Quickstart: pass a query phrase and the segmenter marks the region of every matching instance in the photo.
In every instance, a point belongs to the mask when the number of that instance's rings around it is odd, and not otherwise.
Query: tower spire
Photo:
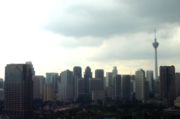
[[[156,41],[156,28],[154,29],[155,37],[155,43]]]

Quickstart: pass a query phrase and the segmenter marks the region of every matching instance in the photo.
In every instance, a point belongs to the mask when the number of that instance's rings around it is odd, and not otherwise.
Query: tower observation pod
[[[155,31],[155,39],[153,43],[152,44],[155,50],[155,80],[159,79],[158,78],[158,73],[157,66],[158,68],[157,57],[157,49],[159,45],[158,41],[157,43],[156,34],[156,29]]]

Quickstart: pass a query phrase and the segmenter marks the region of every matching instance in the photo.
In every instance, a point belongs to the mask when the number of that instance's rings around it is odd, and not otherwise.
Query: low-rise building
[[[179,107],[180,107],[180,97],[176,97],[176,100],[174,100],[174,106]]]

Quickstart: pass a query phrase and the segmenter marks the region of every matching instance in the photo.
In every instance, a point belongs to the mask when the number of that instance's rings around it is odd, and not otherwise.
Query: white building
[[[109,72],[107,72],[106,75],[106,87],[112,87],[113,79],[112,81],[113,77],[113,73]]]
[[[96,91],[92,91],[92,99],[93,101],[97,101],[98,99],[103,100],[105,97],[105,91],[103,90],[94,90]]]
[[[73,72],[68,70],[61,72],[61,76],[60,74],[61,78],[61,81],[62,82],[58,83],[58,92],[59,98],[65,100],[63,101],[68,101],[74,98],[73,91],[74,87],[73,82],[74,84],[73,77]]]
[[[33,99],[35,99],[40,98],[38,99],[43,99],[44,92],[44,88],[45,80],[44,76],[34,76],[32,77],[33,83]]]
[[[153,71],[149,70],[147,71],[146,72],[146,80],[149,81],[149,91],[152,91],[150,92],[154,91],[154,84],[153,75]]]
[[[144,89],[145,83],[145,73],[143,69],[140,69],[136,71],[135,75],[136,89],[136,94],[135,92],[136,96],[136,99],[142,101],[145,97],[145,93]]]

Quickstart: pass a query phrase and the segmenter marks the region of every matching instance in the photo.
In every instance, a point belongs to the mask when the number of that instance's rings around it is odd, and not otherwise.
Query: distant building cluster
[[[4,100],[4,108],[2,112],[3,115],[12,118],[26,118],[31,116],[33,112],[33,99],[42,99],[44,102],[49,101],[59,100],[63,102],[70,102],[79,100],[80,98],[93,100],[94,101],[103,100],[107,98],[117,101],[128,101],[136,99],[145,103],[161,104],[167,107],[171,107],[175,105],[179,106],[180,104],[178,102],[180,99],[175,97],[180,96],[180,73],[175,73],[175,66],[160,66],[159,71],[161,76],[158,76],[157,69],[157,47],[159,45],[155,38],[153,45],[155,49],[155,78],[152,70],[145,71],[142,69],[138,69],[135,73],[135,75],[127,74],[119,74],[117,68],[118,67],[113,67],[112,72],[107,72],[105,73],[103,69],[95,69],[95,77],[92,76],[92,73],[91,69],[88,65],[84,71],[84,75],[82,75],[82,68],[79,66],[74,66],[73,71],[67,70],[63,71],[60,73],[52,72],[46,73],[46,77],[35,74],[35,71],[32,62],[27,62],[24,64],[8,64],[5,68],[5,80],[0,79],[0,100]]]

